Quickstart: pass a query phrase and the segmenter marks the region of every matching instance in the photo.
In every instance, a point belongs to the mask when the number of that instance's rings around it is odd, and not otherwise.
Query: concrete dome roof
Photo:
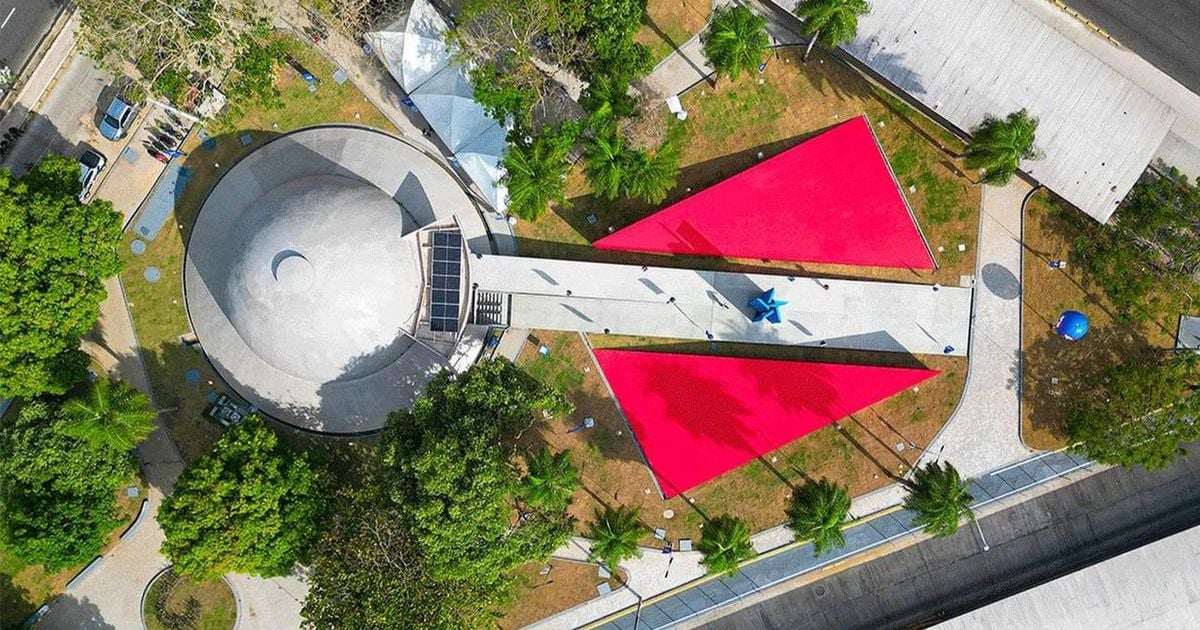
[[[227,385],[264,414],[307,431],[347,435],[381,430],[390,412],[409,406],[435,374],[468,358],[482,345],[460,320],[460,329],[440,339],[418,342],[428,325],[425,251],[420,244],[430,229],[458,229],[468,248],[491,251],[482,215],[458,179],[436,158],[392,135],[362,127],[320,126],[284,134],[250,152],[227,171],[209,193],[190,230],[184,268],[184,290],[189,319],[206,357]]]
[[[384,192],[362,181],[339,175],[315,175],[285,182],[252,202],[231,230],[239,239],[225,278],[211,277],[207,281],[225,289],[215,295],[238,334],[259,356],[279,370],[302,379],[325,382],[358,378],[395,361],[406,347],[403,334],[413,332],[418,312],[422,286],[419,252],[415,239],[403,237],[405,227],[400,206]]]

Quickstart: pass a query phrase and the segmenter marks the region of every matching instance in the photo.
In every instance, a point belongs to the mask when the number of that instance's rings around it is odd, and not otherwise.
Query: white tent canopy
[[[464,67],[454,62],[451,52],[442,35],[449,26],[428,0],[415,0],[406,16],[381,31],[370,33],[368,37],[375,53],[404,90],[437,135],[447,147],[460,167],[468,174],[492,206],[503,212],[506,205],[506,191],[500,182],[503,172],[500,165],[506,146],[506,133],[503,127],[489,116],[473,97],[473,89]]]

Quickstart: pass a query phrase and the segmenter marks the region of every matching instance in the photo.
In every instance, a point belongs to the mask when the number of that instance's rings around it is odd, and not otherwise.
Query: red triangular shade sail
[[[810,433],[938,374],[933,370],[602,349],[595,350],[596,359],[634,433],[652,471],[667,497],[675,496]]]
[[[933,269],[934,261],[865,116],[844,123],[736,175],[595,242],[599,249],[898,268]]]

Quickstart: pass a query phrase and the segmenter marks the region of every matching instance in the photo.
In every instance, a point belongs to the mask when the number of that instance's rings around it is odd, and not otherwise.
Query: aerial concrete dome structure
[[[439,162],[404,141],[372,129],[336,126],[305,129],[276,138],[241,160],[222,177],[201,208],[188,241],[184,278],[185,299],[193,329],[205,354],[219,374],[236,392],[265,414],[302,429],[321,433],[358,434],[380,430],[389,412],[409,405],[432,376],[444,369],[469,365],[482,346],[482,331],[465,323],[471,245],[486,250],[486,234],[478,210],[457,179]]]

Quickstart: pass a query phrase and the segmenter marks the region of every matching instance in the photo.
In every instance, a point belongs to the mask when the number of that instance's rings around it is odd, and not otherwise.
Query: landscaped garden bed
[[[687,112],[678,183],[663,203],[654,205],[631,199],[608,201],[593,196],[580,166],[569,177],[569,206],[559,206],[538,221],[517,223],[518,247],[523,256],[562,258],[728,270],[756,270],[831,277],[855,277],[959,285],[963,275],[973,275],[980,189],[966,173],[958,157],[964,148],[956,138],[825,53],[816,50],[807,64],[799,62],[802,51],[788,48],[769,57],[766,71],[731,81],[722,78],[715,90],[708,82],[695,86],[682,97]],[[905,269],[889,269],[680,256],[668,257],[596,250],[590,246],[593,241],[694,193],[723,180],[830,127],[866,113],[940,267],[933,272]],[[646,115],[666,115],[661,109]]]
[[[755,532],[786,522],[784,511],[792,487],[809,478],[825,477],[848,485],[852,497],[894,483],[890,475],[904,475],[951,414],[960,397],[966,373],[966,359],[939,356],[915,358],[910,355],[723,343],[713,350],[708,343],[598,335],[588,337],[592,346],[748,357],[929,368],[943,372],[914,390],[907,390],[832,426],[818,431],[674,498],[663,500],[580,335],[573,333],[534,331],[518,362],[537,378],[563,392],[576,407],[572,415],[554,419],[524,440],[524,447],[535,450],[545,444],[556,450],[570,450],[573,463],[580,469],[584,483],[571,508],[582,534],[602,504],[621,504],[641,507],[641,520],[650,528],[666,528],[668,540],[698,538],[705,520],[727,512],[746,520]],[[587,417],[595,419],[593,428],[579,428]],[[647,534],[643,543],[651,546],[656,542]],[[543,345],[550,350],[544,355],[538,352]]]
[[[1173,348],[1180,313],[1198,313],[1192,301],[1197,296],[1195,283],[1187,278],[1167,275],[1156,278],[1150,294],[1142,301],[1148,312],[1142,322],[1123,315],[1105,289],[1080,259],[1077,241],[1107,229],[1043,190],[1036,193],[1027,206],[1023,238],[1025,244],[1022,336],[1023,440],[1032,448],[1047,449],[1061,447],[1068,443],[1066,428],[1069,405],[1088,384],[1088,378],[1121,363],[1151,358]],[[1053,330],[1058,317],[1067,308],[1084,312],[1091,322],[1086,338],[1073,343],[1060,338]],[[1066,268],[1051,268],[1051,261],[1066,261]]]
[[[626,575],[624,571],[618,571],[617,575],[606,578],[600,578],[597,564],[557,559],[552,559],[544,563],[532,563],[516,569],[517,585],[513,592],[513,601],[504,611],[504,615],[499,621],[499,626],[505,630],[514,630],[593,599],[599,595],[598,586],[605,583],[614,591],[622,587]]]
[[[170,568],[156,577],[149,587],[143,602],[143,618],[148,630],[230,630],[235,626],[237,617],[237,604],[233,593],[228,584],[222,579],[199,583],[177,574]]]
[[[122,255],[125,267],[121,275],[157,404],[166,411],[167,424],[183,457],[190,462],[208,449],[222,433],[219,425],[203,417],[209,391],[225,388],[199,350],[185,347],[180,338],[190,330],[183,299],[182,278],[185,239],[196,212],[219,177],[242,156],[282,133],[311,125],[330,123],[360,124],[395,132],[394,126],[349,83],[338,84],[331,79],[334,67],[307,43],[288,37],[285,44],[286,52],[321,80],[317,92],[309,92],[308,84],[287,66],[278,67],[276,84],[281,92],[281,108],[249,106],[238,116],[208,130],[214,134],[205,147],[195,133],[189,137],[183,149],[188,153],[182,165],[190,171],[191,179],[176,199],[175,211],[142,255],[133,255],[128,246],[138,235],[132,231],[126,234]],[[158,268],[161,278],[157,283],[148,282],[143,275],[148,266]],[[199,370],[199,382],[190,382],[187,377],[190,370]]]

